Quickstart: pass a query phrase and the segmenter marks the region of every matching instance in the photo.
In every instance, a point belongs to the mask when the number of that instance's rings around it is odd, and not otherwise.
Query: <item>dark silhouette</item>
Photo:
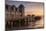
[[[28,15],[26,16],[30,16],[32,15]]]
[[[36,16],[34,15],[33,13],[32,17]]]
[[[22,10],[24,10],[24,5],[20,4],[19,6],[19,10],[22,14]]]
[[[8,5],[6,3],[5,7],[8,11]]]
[[[19,12],[22,14],[19,16],[22,16],[24,12],[24,5],[20,4],[18,8],[19,8]]]
[[[16,5],[12,5],[11,9],[14,10],[15,6]]]
[[[41,18],[41,16],[37,16],[36,15],[35,20],[40,20]]]
[[[41,18],[41,16],[38,16],[32,15],[32,22],[35,22],[40,20]]]

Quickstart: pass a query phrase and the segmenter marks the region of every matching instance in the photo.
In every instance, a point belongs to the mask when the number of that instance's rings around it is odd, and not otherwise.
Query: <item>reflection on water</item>
[[[25,27],[25,28],[31,28],[32,27],[32,28],[43,28],[45,26],[43,25],[43,16],[42,19],[40,21],[38,21],[35,23],[35,26],[31,26],[31,22],[30,25],[28,27]],[[15,30],[7,30],[7,31],[15,31]],[[21,26],[20,28],[22,28]],[[24,28],[24,27],[23,27]]]
[[[36,23],[35,27],[43,27],[44,25],[44,21],[43,16],[41,20],[36,22],[35,25]]]

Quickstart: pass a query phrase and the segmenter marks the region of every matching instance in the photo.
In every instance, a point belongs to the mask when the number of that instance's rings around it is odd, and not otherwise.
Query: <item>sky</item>
[[[23,4],[25,8],[24,13],[25,11],[25,15],[33,15],[31,14],[37,15],[41,15],[39,16],[43,15],[44,8],[44,4],[39,2],[28,2],[24,1],[26,2],[22,1],[6,1],[6,4],[13,5],[15,5],[17,7],[21,4]]]

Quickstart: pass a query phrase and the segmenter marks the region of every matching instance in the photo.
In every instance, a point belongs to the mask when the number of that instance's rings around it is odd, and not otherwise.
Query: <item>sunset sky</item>
[[[15,1],[6,1],[6,4],[13,5],[15,5],[17,7],[21,4],[23,4],[25,8],[25,15],[29,15],[27,14],[33,15],[31,14],[38,15],[43,15],[43,13],[44,9],[43,11],[44,4],[43,3],[33,2],[23,2],[19,1],[21,2],[17,1],[19,2]]]

